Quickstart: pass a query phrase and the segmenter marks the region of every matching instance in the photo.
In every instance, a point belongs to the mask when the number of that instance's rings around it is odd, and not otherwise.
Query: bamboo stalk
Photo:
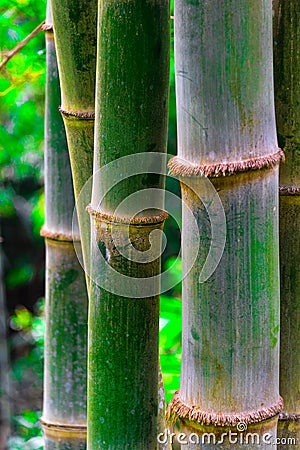
[[[132,450],[155,449],[157,445],[158,377],[158,338],[159,284],[156,277],[155,293],[144,298],[141,290],[126,296],[121,283],[118,287],[124,291],[123,295],[102,287],[104,281],[112,281],[110,269],[118,270],[120,277],[131,277],[132,290],[136,291],[136,279],[157,276],[160,272],[160,259],[156,256],[153,261],[137,262],[132,260],[137,248],[142,253],[149,249],[149,233],[161,230],[166,216],[162,211],[161,195],[146,213],[142,211],[132,220],[133,209],[124,208],[114,215],[116,209],[122,201],[130,195],[149,187],[162,189],[164,184],[163,176],[149,176],[151,171],[146,162],[143,175],[126,178],[126,164],[123,160],[117,172],[122,183],[112,188],[103,200],[102,194],[111,177],[102,171],[100,176],[96,169],[104,167],[124,156],[147,151],[164,152],[166,148],[169,54],[169,0],[125,1],[109,1],[99,1],[95,143],[93,193],[91,206],[89,210],[92,218],[92,236],[97,236],[92,242],[92,276],[89,317],[88,398],[88,446],[90,450],[119,448]],[[101,266],[101,254],[105,255],[107,265]],[[121,254],[127,250],[127,258]],[[136,163],[133,157],[131,166]]]
[[[85,209],[91,198],[91,182],[85,190],[83,188],[92,175],[93,157],[94,124],[95,86],[96,52],[96,34],[97,0],[51,0],[56,48],[60,78],[62,101],[60,110],[63,117],[66,130],[73,178],[74,189],[83,253],[86,274],[89,273],[90,235],[90,225],[89,216]]]
[[[169,164],[171,174],[180,175],[183,202],[188,205],[197,221],[202,239],[196,263],[183,281],[183,347],[180,389],[169,404],[168,416],[180,423],[202,434],[208,430],[220,435],[226,427],[235,431],[239,422],[264,434],[266,426],[275,439],[276,431],[276,416],[283,407],[278,389],[279,321],[278,204],[278,164],[283,155],[277,146],[272,81],[272,10],[270,0],[189,1],[178,0],[175,6],[175,59],[178,127],[178,155]],[[210,278],[198,281],[208,253],[212,236],[209,212],[208,179],[212,182],[222,202],[226,218],[226,243],[221,261]],[[194,242],[190,232],[192,221],[183,209],[183,272],[186,272]],[[231,444],[227,437],[227,443],[199,446],[206,448],[243,448],[239,443]],[[195,448],[189,442],[184,448]],[[262,448],[269,448],[266,443]]]
[[[280,392],[284,399],[285,406],[280,418],[278,427],[281,438],[295,438],[300,446],[300,297],[300,277],[299,273],[300,263],[300,195],[300,96],[299,84],[300,80],[300,3],[289,0],[285,1],[279,0],[274,3],[274,51],[275,99],[278,137],[279,142],[286,154],[286,163],[280,167],[280,245],[281,279],[281,340],[280,363]],[[285,448],[296,448],[292,445],[285,445]]]
[[[46,91],[45,138],[45,225],[41,233],[45,237],[46,247],[46,305],[45,312],[46,322],[45,347],[44,401],[42,422],[45,440],[45,449],[50,450],[82,450],[86,448],[86,397],[87,381],[86,377],[87,361],[87,293],[84,272],[78,261],[74,246],[72,234],[72,218],[75,205],[69,156],[63,121],[59,112],[60,92],[58,72],[51,19],[50,4],[48,4],[46,28],[46,48],[47,68]]]

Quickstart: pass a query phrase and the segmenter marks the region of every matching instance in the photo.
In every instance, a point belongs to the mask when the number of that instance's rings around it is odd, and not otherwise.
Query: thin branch
[[[9,51],[6,55],[4,59],[0,64],[0,70],[4,69],[3,68],[12,57],[16,54],[33,38],[43,29],[43,24],[44,26],[45,22],[44,20],[39,26],[35,28],[32,32],[13,49]]]

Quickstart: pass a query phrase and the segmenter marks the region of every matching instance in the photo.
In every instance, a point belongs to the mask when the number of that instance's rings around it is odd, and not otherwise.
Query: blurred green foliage
[[[0,118],[1,124],[0,133],[0,214],[4,217],[11,217],[18,214],[18,206],[15,201],[16,196],[22,196],[32,208],[40,200],[43,170],[43,138],[44,104],[45,64],[45,44],[44,33],[40,33],[14,56],[0,72],[0,95],[1,101]],[[45,1],[27,0],[2,0],[0,7],[0,29],[1,59],[41,23],[45,15]],[[37,218],[33,216],[33,221]]]
[[[21,344],[30,349],[22,356],[16,359],[12,362],[11,373],[11,379],[16,381],[22,383],[25,378],[32,377],[33,372],[37,378],[35,382],[42,383],[43,375],[44,347],[44,334],[45,330],[44,309],[44,299],[40,299],[37,304],[34,314],[24,307],[17,308],[11,318],[10,323],[11,328],[19,332],[11,338],[11,345],[13,349],[20,348]],[[13,417],[13,422],[15,431],[8,441],[7,446],[7,450],[18,450],[22,449],[27,450],[44,448],[43,442],[41,425],[39,421],[41,415],[41,411],[33,411],[28,409],[22,411],[22,413]]]
[[[15,417],[14,420],[17,430],[18,436],[10,437],[7,443],[7,450],[38,450],[44,448],[44,443],[42,435],[42,432],[39,420],[42,414],[29,410],[24,410],[21,415]]]

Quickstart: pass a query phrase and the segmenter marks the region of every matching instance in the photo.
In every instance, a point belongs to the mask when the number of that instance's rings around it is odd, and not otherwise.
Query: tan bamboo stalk
[[[223,431],[230,429],[239,432],[238,424],[242,423],[262,434],[267,431],[275,438],[276,416],[282,408],[282,400],[279,395],[279,277],[278,244],[278,164],[283,155],[277,145],[273,99],[272,66],[272,6],[270,0],[200,0],[196,1],[178,0],[175,4],[175,59],[178,127],[178,156],[171,160],[169,167],[172,174],[179,175],[182,183],[182,197],[196,218],[202,239],[196,262],[183,282],[183,350],[180,389],[169,404],[168,415],[200,433],[212,431],[220,438]],[[226,218],[226,243],[221,261],[211,277],[199,279],[210,245],[211,231],[208,213],[210,199],[206,192],[209,181],[202,181],[207,177],[211,181],[222,202]],[[183,210],[183,272],[189,264],[189,256],[195,244],[190,230],[193,223]],[[245,448],[239,443],[230,443],[227,435],[227,443],[206,442],[201,448]],[[191,442],[181,448],[195,448]],[[261,448],[269,448],[268,444],[261,444]]]
[[[89,318],[88,407],[88,446],[89,450],[110,449],[148,450],[157,448],[157,423],[158,397],[157,393],[159,288],[157,280],[160,272],[160,260],[157,256],[153,261],[142,263],[133,261],[134,247],[128,247],[127,230],[131,240],[140,252],[145,252],[149,247],[149,233],[161,230],[166,216],[162,209],[161,196],[149,210],[140,212],[134,219],[132,209],[123,209],[114,215],[116,208],[129,195],[150,187],[163,189],[163,176],[150,176],[151,170],[145,161],[145,173],[126,179],[126,165],[124,159],[117,172],[122,183],[111,190],[102,202],[102,194],[111,176],[98,175],[97,169],[104,167],[113,162],[124,156],[142,152],[164,152],[166,148],[169,58],[169,0],[123,1],[100,1],[99,3],[95,143],[93,192],[90,210],[92,218],[92,237],[96,232],[96,242],[92,241],[92,277]],[[132,295],[127,295],[119,279],[119,294],[103,288],[103,283],[112,280],[108,267],[120,271],[120,277],[131,277]],[[154,294],[143,297],[144,289],[137,289],[137,279],[157,276],[153,284],[157,289]],[[108,266],[102,267],[100,261],[101,253],[105,258]],[[130,251],[126,258],[120,251]],[[134,157],[129,167],[135,167]]]
[[[80,194],[88,179],[92,176],[93,156],[95,91],[97,4],[97,0],[51,0],[56,47],[60,77],[61,91],[61,106],[60,110],[63,117],[67,136],[78,216],[80,232],[82,239],[83,254],[86,269],[89,265],[90,241],[90,225],[89,216],[85,209],[91,198],[91,188],[84,189],[79,199]]]
[[[280,363],[280,392],[284,400],[285,407],[280,416],[279,425],[279,433],[282,439],[295,439],[300,446],[300,86],[300,1],[278,0],[274,4],[274,54],[275,98],[278,140],[286,155],[286,163],[280,167],[280,254],[281,280],[281,340]],[[291,440],[289,445],[283,445],[278,448],[296,448]]]
[[[69,156],[63,121],[58,109],[60,102],[60,89],[50,9],[50,4],[48,4],[46,29],[46,56],[47,68],[46,91],[45,136],[45,225],[41,233],[45,237],[46,249],[46,302],[45,315],[46,321],[45,344],[44,399],[42,422],[45,440],[45,449],[50,450],[84,450],[86,446],[86,397],[87,381],[86,377],[87,363],[87,293],[84,272],[78,260],[74,247],[72,232],[72,219],[75,205]]]

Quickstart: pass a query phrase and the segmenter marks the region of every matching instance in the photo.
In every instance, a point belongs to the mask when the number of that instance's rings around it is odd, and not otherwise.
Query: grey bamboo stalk
[[[149,233],[161,230],[166,216],[162,209],[161,196],[152,203],[152,208],[142,211],[132,220],[132,210],[126,208],[113,215],[120,203],[131,194],[150,187],[163,189],[164,181],[162,176],[152,175],[146,161],[147,152],[165,152],[167,135],[168,80],[169,70],[169,0],[124,1],[100,0],[98,14],[98,37],[95,144],[93,193],[90,211],[92,218],[92,237],[96,232],[96,241],[92,241],[92,276],[89,317],[88,396],[88,450],[118,449],[143,450],[155,449],[157,445],[157,425],[158,397],[157,392],[159,288],[160,259],[156,257],[153,261],[141,263],[131,260],[135,250],[131,244],[127,258],[119,252],[128,250],[127,232],[139,251],[143,252],[149,248]],[[145,154],[144,174],[127,178],[127,163],[123,159],[116,173],[123,182],[112,189],[102,202],[102,196],[106,183],[111,179],[107,165],[124,156],[142,152]],[[153,284],[157,289],[155,294],[140,298],[146,290],[126,295],[119,278],[130,277],[132,290],[137,291],[136,279],[157,276]],[[119,271],[117,278],[119,290],[123,290],[123,295],[106,290],[95,282],[113,281],[109,273],[109,267]],[[106,179],[103,172],[99,177],[97,169],[107,166]],[[106,258],[106,264],[101,270],[100,255]],[[129,166],[135,167],[134,157]]]
[[[56,48],[60,77],[62,102],[61,111],[66,129],[73,178],[75,197],[77,208],[80,232],[82,243],[85,266],[88,271],[90,250],[90,225],[89,216],[85,209],[91,198],[91,188],[82,190],[86,183],[92,175],[93,158],[95,87],[96,53],[97,0],[51,0]]]
[[[281,340],[280,363],[280,392],[283,397],[285,406],[283,412],[280,416],[279,427],[281,437],[298,439],[298,445],[300,445],[300,91],[299,87],[300,79],[300,1],[279,0],[274,3],[274,56],[275,98],[278,140],[286,155],[286,163],[280,167],[280,254],[281,280]],[[291,445],[287,448],[296,448]]]
[[[84,272],[78,261],[74,246],[72,234],[72,218],[75,205],[69,156],[63,121],[58,109],[60,102],[60,92],[58,72],[50,9],[50,4],[48,3],[46,27],[46,56],[47,68],[46,91],[45,138],[45,225],[40,233],[45,237],[46,247],[46,307],[45,311],[46,321],[45,346],[44,397],[42,424],[45,438],[45,449],[50,450],[84,450],[86,446],[86,397],[87,381],[86,377],[87,365],[87,293]]]
[[[279,395],[279,281],[278,240],[278,164],[283,155],[277,146],[272,79],[272,6],[270,0],[222,0],[200,1],[178,0],[175,4],[175,59],[178,127],[178,156],[170,161],[169,167],[172,174],[179,175],[182,183],[182,197],[196,218],[202,239],[197,260],[183,282],[183,347],[180,389],[169,404],[168,415],[193,430],[197,428],[200,434],[209,430],[221,435],[223,427],[232,427],[235,432],[238,422],[255,426],[256,432],[270,432],[274,439],[276,430],[276,416],[282,408],[282,400]],[[205,177],[209,178],[222,201],[227,223],[226,243],[221,261],[211,277],[200,283],[199,277],[209,249],[211,237],[210,223],[207,211],[209,197],[205,202]],[[183,272],[189,264],[189,255],[195,245],[190,230],[192,223],[183,209]],[[205,443],[199,447],[212,448],[240,448],[239,443],[231,444],[227,440],[227,444]],[[203,197],[202,202],[192,190],[198,190]],[[183,448],[195,448],[192,444],[188,444]]]
[[[1,228],[0,230],[0,312],[1,310],[0,319],[0,450],[4,450],[6,447],[6,443],[10,433],[10,424],[11,416],[9,394],[10,394],[9,385],[9,375],[8,377],[9,368],[7,342],[6,312],[6,306],[3,279],[4,272],[3,271],[2,239],[1,234]]]

